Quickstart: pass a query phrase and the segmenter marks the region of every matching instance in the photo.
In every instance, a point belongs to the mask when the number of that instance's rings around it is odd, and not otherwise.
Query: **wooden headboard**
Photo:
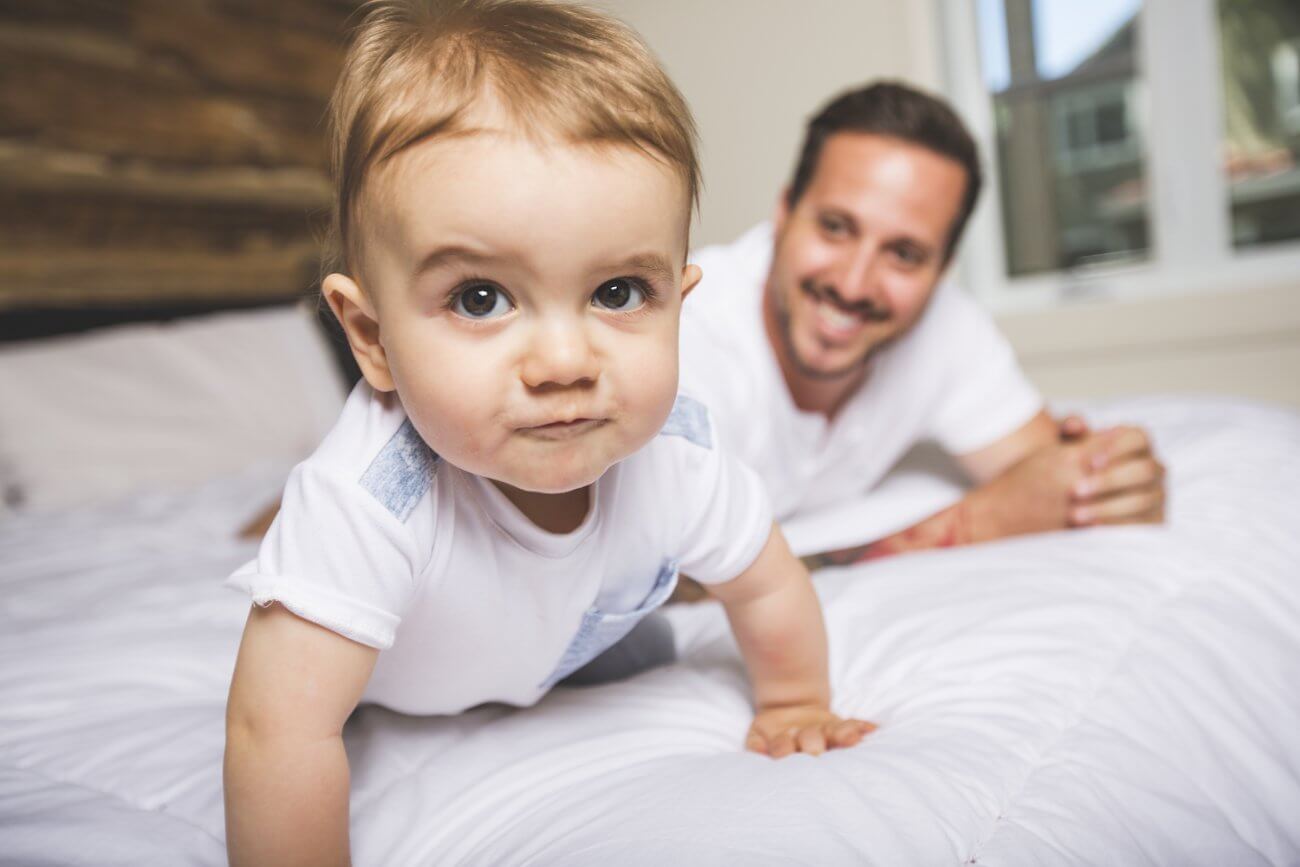
[[[36,2],[0,2],[0,333],[6,339],[24,339],[118,323],[285,302],[312,292],[319,276],[320,237],[330,200],[323,115],[341,61],[348,20],[359,4],[353,0],[43,0]]]

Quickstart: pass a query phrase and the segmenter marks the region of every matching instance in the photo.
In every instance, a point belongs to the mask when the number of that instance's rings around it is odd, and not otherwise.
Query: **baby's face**
[[[698,268],[684,267],[689,206],[681,179],[665,165],[627,146],[540,145],[512,133],[490,131],[417,145],[372,177],[374,195],[361,213],[364,285],[376,308],[379,338],[393,384],[416,430],[443,459],[467,471],[528,491],[556,494],[585,486],[654,437],[671,411],[678,382],[678,331],[681,300],[698,279]]]

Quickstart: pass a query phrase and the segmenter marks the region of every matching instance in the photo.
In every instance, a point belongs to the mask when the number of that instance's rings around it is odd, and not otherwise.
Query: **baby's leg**
[[[655,611],[646,616],[620,641],[562,681],[561,685],[590,686],[627,678],[646,670],[671,663],[676,659],[672,628],[667,618],[662,613]]]

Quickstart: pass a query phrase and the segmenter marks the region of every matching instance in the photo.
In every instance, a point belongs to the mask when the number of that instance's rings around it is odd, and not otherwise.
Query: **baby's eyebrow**
[[[478,251],[459,245],[444,245],[435,248],[422,257],[413,272],[413,277],[418,277],[427,272],[458,262],[480,265],[493,261],[494,257]]]
[[[630,257],[614,267],[619,270],[633,270],[642,272],[669,282],[674,279],[675,272],[666,259],[657,253],[646,253]]]
[[[413,278],[417,278],[428,272],[454,264],[465,263],[474,266],[481,266],[501,260],[497,257],[462,245],[440,245],[421,257],[413,272]],[[666,258],[656,253],[649,252],[631,256],[610,266],[610,270],[619,271],[637,271],[668,282],[673,281],[675,272]]]

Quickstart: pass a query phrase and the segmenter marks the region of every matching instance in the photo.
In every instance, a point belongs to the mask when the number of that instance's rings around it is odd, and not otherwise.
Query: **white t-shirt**
[[[865,383],[829,422],[823,414],[801,411],[793,402],[766,334],[762,311],[763,292],[772,256],[773,228],[764,222],[730,244],[699,249],[691,259],[703,269],[703,280],[684,305],[681,344],[683,389],[708,403],[723,447],[755,469],[765,484],[777,516],[782,521],[861,496],[877,484],[902,455],[919,442],[932,439],[953,456],[974,452],[1018,430],[1042,408],[1042,398],[1022,374],[1010,347],[988,315],[955,285],[941,283],[915,327],[875,355]]]
[[[589,513],[574,532],[554,535],[533,525],[492,483],[441,461],[416,433],[394,394],[375,393],[363,380],[350,395],[336,424],[315,453],[290,473],[280,510],[255,559],[234,573],[227,583],[247,591],[259,605],[277,601],[300,616],[381,651],[363,698],[411,714],[451,714],[491,700],[529,706],[557,682],[617,641],[670,594],[680,570],[705,583],[730,581],[753,562],[771,531],[771,511],[756,475],[719,449],[705,406],[681,394],[663,431],[644,448],[610,468],[594,485]]]

